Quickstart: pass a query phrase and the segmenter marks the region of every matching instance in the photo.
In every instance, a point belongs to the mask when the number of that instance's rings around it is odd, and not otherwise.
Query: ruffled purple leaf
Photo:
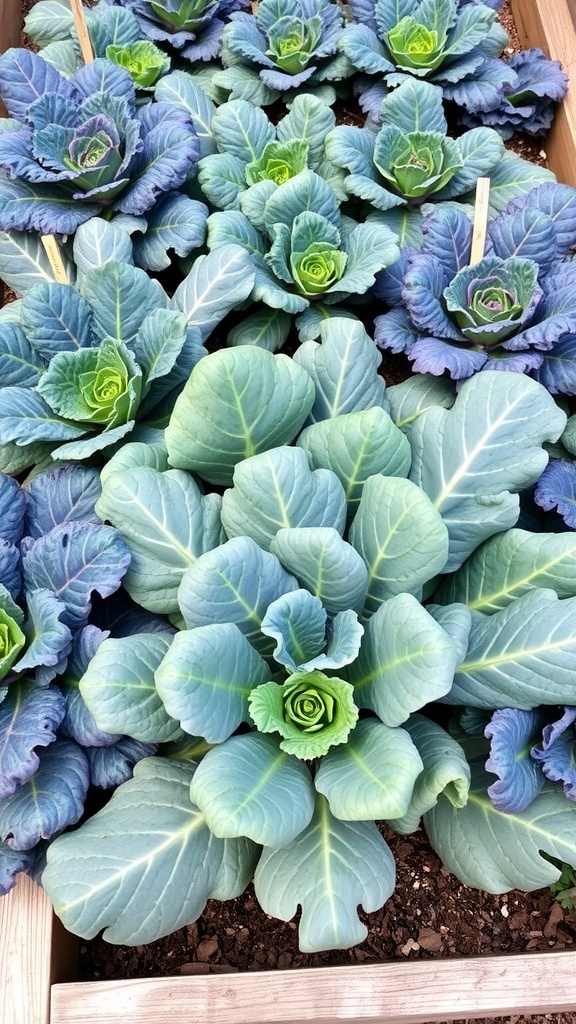
[[[534,500],[540,507],[548,511],[555,508],[562,517],[567,526],[576,530],[576,465],[565,461],[552,459],[537,482],[534,494]]]
[[[101,523],[94,510],[94,506],[101,493],[100,475],[98,469],[75,465],[68,465],[52,469],[38,475],[29,484],[25,493],[26,511],[26,534],[36,539],[48,534],[54,527],[73,522]]]
[[[82,814],[89,783],[88,761],[85,754],[74,741],[60,739],[41,751],[39,757],[40,763],[32,779],[22,785],[10,796],[0,803],[0,841],[5,841],[15,850],[30,850],[42,839],[49,839],[78,821]]]
[[[24,513],[26,505],[26,495],[16,480],[4,473],[0,473],[0,539],[10,544],[18,544],[23,534],[24,522]]]
[[[44,234],[64,235],[73,234],[80,225],[101,212],[101,205],[97,203],[79,203],[72,198],[65,199],[60,189],[55,185],[34,184],[23,180],[12,180],[0,174],[0,231],[34,231]]]
[[[473,227],[470,219],[466,212],[448,204],[435,207],[431,213],[422,220],[422,231],[424,238],[422,252],[438,261],[445,275],[445,286],[454,275],[469,263]]]
[[[128,71],[106,58],[96,58],[92,63],[83,65],[74,75],[71,81],[82,97],[86,99],[95,97],[99,95],[119,97],[127,104],[129,112],[133,114],[135,110],[135,89],[133,80]]]
[[[429,255],[418,253],[409,260],[409,267],[404,278],[402,295],[412,321],[419,330],[440,338],[463,340],[463,335],[446,314],[443,302],[443,292],[448,282],[440,261]]]
[[[45,367],[41,359],[31,346],[28,338],[17,324],[8,321],[0,323],[0,388],[11,386],[19,386],[27,388],[31,388],[36,385]]]
[[[0,583],[7,589],[14,600],[16,600],[20,594],[22,583],[20,567],[20,553],[17,547],[5,540],[0,540]]]
[[[495,255],[503,259],[514,256],[532,260],[538,264],[541,274],[546,274],[552,267],[556,258],[557,234],[553,220],[543,211],[533,208],[525,208],[511,213],[505,212],[497,216],[489,225],[488,231]]]
[[[499,105],[505,92],[514,86],[517,80],[515,72],[504,62],[496,57],[484,57],[475,68],[466,69],[464,76],[450,83],[446,80],[446,75],[436,77],[435,81],[442,86],[445,99],[451,100],[465,110],[473,114],[483,113],[493,109]],[[488,123],[482,118],[482,124]],[[462,63],[461,70],[465,71]]]
[[[200,156],[200,142],[192,120],[184,110],[167,103],[155,103],[143,108],[140,114],[144,132],[144,144],[131,167],[131,183],[116,203],[116,209],[123,213],[138,215],[150,209],[161,193],[176,190],[183,184],[196,166]]]
[[[542,731],[542,750],[547,751],[565,732],[576,720],[576,708],[567,706],[564,706],[564,710],[561,718],[551,723],[546,724]]]
[[[488,358],[486,353],[462,347],[431,337],[420,337],[406,354],[412,362],[414,372],[421,373],[428,373],[439,376],[447,371],[452,379],[459,380],[469,377],[480,370],[484,369]]]
[[[44,672],[42,676],[42,685],[47,685],[56,673],[56,669],[64,664],[72,646],[72,635],[69,628],[61,621],[66,609],[64,604],[50,590],[34,590],[26,594],[26,601],[28,614],[22,628],[27,642],[24,654],[13,666],[14,671],[21,672],[41,667],[54,669],[54,673]]]
[[[402,291],[402,285],[404,276],[408,267],[409,258],[419,251],[411,245],[400,249],[400,257],[395,263],[381,271],[377,274],[371,293],[374,297],[383,301],[391,307],[403,304]]]
[[[516,352],[512,355],[507,355],[505,351],[508,347],[508,342],[504,342],[501,349],[496,352],[491,353],[482,369],[493,371],[505,371],[525,373],[538,369],[541,365],[544,357],[542,353],[533,349],[524,351]]]
[[[117,590],[129,564],[130,554],[124,542],[116,530],[107,526],[88,523],[70,523],[55,527],[51,532],[32,543],[23,558],[24,579],[28,590],[39,589],[52,590],[66,606],[62,621],[73,629],[86,624],[91,607],[91,595],[95,591],[103,597],[108,596]]]
[[[215,17],[204,29],[197,34],[197,38],[192,42],[188,42],[182,51],[182,57],[192,62],[197,61],[208,61],[216,59],[221,51],[224,26],[224,22]]]
[[[576,236],[576,190],[572,187],[555,182],[546,181],[537,185],[527,193],[512,200],[506,208],[506,213],[511,213],[517,210],[535,209],[549,216],[554,223],[556,232],[556,256],[561,257],[567,255],[573,247]]]
[[[0,705],[0,799],[13,795],[17,788],[29,780],[37,770],[39,763],[39,756],[35,748],[48,746],[56,740],[56,733],[65,713],[65,701],[58,688],[41,689],[32,680],[19,680],[10,685],[8,695]]]
[[[378,346],[397,354],[402,353],[409,353],[414,344],[420,339],[421,335],[414,327],[406,310],[402,308],[395,308],[387,313],[375,318],[374,324],[375,332],[375,341]]]
[[[132,777],[135,764],[144,758],[154,756],[158,748],[157,744],[142,742],[126,736],[121,738],[112,745],[89,748],[85,751],[88,759],[91,784],[99,788],[106,789],[115,788]]]
[[[508,813],[519,813],[530,805],[542,788],[545,779],[539,766],[530,756],[530,750],[546,721],[546,713],[540,709],[524,710],[507,708],[494,712],[490,723],[485,730],[485,734],[491,741],[490,755],[486,763],[486,770],[498,776],[498,781],[490,785],[487,791],[494,806]]]
[[[97,747],[110,745],[120,740],[120,735],[106,732],[100,729],[85,703],[78,687],[79,682],[101,643],[109,635],[108,631],[101,630],[91,624],[79,630],[74,639],[72,649],[65,672],[59,683],[66,705],[66,711],[60,727],[61,734],[74,740],[84,747]]]
[[[576,395],[576,333],[568,333],[555,343],[550,351],[544,353],[540,367],[531,375],[553,394]]]
[[[266,67],[260,71],[260,78],[268,88],[283,92],[293,88],[297,88],[310,79],[318,69],[316,65],[311,65],[299,73],[291,75],[277,70],[270,70]]]
[[[565,706],[563,716],[558,720],[545,726],[543,730],[543,741],[541,747],[533,747],[532,756],[539,762],[546,777],[552,781],[562,781],[565,796],[569,799],[576,800],[576,765],[574,757],[574,748],[575,740],[574,731],[571,727],[576,719],[576,708]]]

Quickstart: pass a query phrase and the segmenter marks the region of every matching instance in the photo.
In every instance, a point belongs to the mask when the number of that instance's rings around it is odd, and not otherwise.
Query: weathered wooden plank
[[[570,76],[572,84],[564,101],[559,107],[551,130],[546,140],[545,145],[549,165],[560,181],[576,186],[576,33],[568,0],[511,0],[512,10],[521,44],[526,48],[539,47],[552,59],[560,61],[565,72]]]
[[[50,903],[44,893],[28,877],[21,875],[14,890],[0,900],[0,1021],[4,1024],[49,1024],[50,986],[53,980],[75,977],[74,960],[77,941],[67,934],[55,920]]]
[[[576,974],[573,953],[548,953],[455,960],[415,961],[405,965],[394,963],[183,978],[154,979],[53,986],[51,1024],[167,1024],[190,1024],[243,1024],[335,1024],[352,1021],[356,1024],[413,1024],[466,1017],[482,1017],[514,1013],[564,1012],[576,1009]]]
[[[20,45],[21,15],[22,10],[20,0],[0,0],[0,54],[11,47]],[[6,116],[6,111],[0,100],[0,116]]]

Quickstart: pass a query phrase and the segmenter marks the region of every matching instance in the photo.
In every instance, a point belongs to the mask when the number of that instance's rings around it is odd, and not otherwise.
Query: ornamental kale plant
[[[383,0],[352,0],[351,7],[355,23],[345,29],[339,45],[356,69],[378,77],[379,81],[368,79],[361,93],[361,105],[376,120],[381,102],[388,91],[409,77],[424,78],[442,89],[444,97],[473,112],[490,109],[500,102],[504,89],[515,82],[515,73],[497,56],[507,44],[507,34],[496,21],[496,11],[481,3],[462,5],[456,0],[397,0],[393,3]]]
[[[117,531],[100,523],[93,509],[101,491],[97,470],[70,465],[39,474],[23,490],[13,478],[0,474],[0,838],[0,892],[8,891],[18,870],[32,870],[49,839],[80,819],[89,784],[112,787],[130,776],[135,761],[156,751],[156,745],[98,731],[78,692],[77,683],[98,646],[108,634],[90,623],[93,592],[105,598],[117,591],[131,557]],[[148,616],[148,626],[166,631],[166,625]]]
[[[327,304],[339,302],[351,295],[364,295],[373,283],[377,272],[397,259],[399,252],[395,242],[395,234],[374,213],[361,224],[341,215],[338,198],[328,182],[312,171],[303,171],[283,184],[258,192],[258,206],[253,191],[250,200],[250,219],[241,211],[233,210],[212,214],[208,219],[208,247],[216,253],[221,246],[232,242],[245,248],[251,255],[255,269],[255,282],[251,297],[289,313],[301,313],[320,298]]]
[[[141,429],[163,427],[175,399],[195,363],[206,353],[203,343],[221,317],[250,293],[254,277],[250,260],[239,246],[226,246],[197,260],[171,301],[159,283],[131,263],[131,241],[125,232],[98,219],[80,227],[75,240],[76,261],[81,274],[80,288],[48,281],[28,288],[17,308],[18,319],[0,320],[0,462],[13,473],[50,455],[55,459],[83,459],[110,448],[141,424]],[[17,448],[23,453],[24,462],[13,466]],[[26,448],[34,446],[27,461]]]
[[[119,0],[125,7],[134,12],[139,22],[143,35],[149,39],[174,48],[179,56],[190,61],[208,61],[218,56],[221,48],[223,28],[232,13],[244,9],[248,6],[247,0],[177,0]]]
[[[90,218],[109,210],[137,216],[149,211],[164,193],[179,188],[195,169],[201,149],[191,117],[183,109],[163,103],[148,104],[136,111],[134,86],[129,73],[108,59],[98,59],[66,78],[35,53],[13,48],[0,58],[0,95],[13,119],[0,134],[0,229],[68,235]]]
[[[403,304],[376,319],[376,340],[379,346],[407,354],[417,371],[439,375],[446,371],[457,381],[480,370],[493,369],[529,372],[553,393],[573,394],[574,353],[569,346],[576,330],[576,264],[563,261],[572,244],[576,222],[576,191],[565,186],[545,182],[512,204],[488,224],[487,254],[476,265],[468,266],[472,226],[465,209],[437,206],[423,221],[424,243],[421,250],[408,254],[401,292]]]
[[[326,0],[261,0],[254,15],[242,12],[233,12],[224,30],[222,59],[225,69],[232,70],[233,78],[226,72],[222,75],[216,75],[214,80],[225,87],[229,81],[233,81],[233,98],[249,99],[259,105],[265,105],[305,84],[307,90],[344,79],[352,73],[353,67],[347,57],[338,52],[338,43],[344,27],[344,13],[339,4]],[[332,90],[331,101],[336,97]]]
[[[478,783],[467,801],[470,772],[462,744],[419,710],[432,701],[458,702],[461,691],[492,686],[493,704],[532,698],[549,654],[549,631],[572,579],[566,551],[550,572],[550,547],[532,550],[531,572],[509,573],[509,560],[499,558],[487,590],[504,590],[510,624],[471,610],[479,587],[465,583],[480,544],[511,540],[519,506],[517,492],[539,476],[547,457],[540,444],[561,434],[566,418],[540,384],[518,374],[480,374],[464,384],[456,399],[442,385],[417,377],[387,391],[376,372],[375,349],[358,322],[328,320],[321,344],[307,341],[292,360],[249,346],[220,351],[201,359],[179,399],[153,465],[139,445],[127,445],[105,468],[97,512],[119,529],[132,554],[125,585],[136,602],[179,618],[181,627],[166,650],[150,632],[102,642],[78,686],[99,727],[127,731],[180,726],[194,752],[191,759],[145,758],[105,808],[78,830],[51,843],[42,882],[67,926],[87,938],[103,928],[110,942],[140,943],[184,924],[201,913],[207,897],[232,898],[253,878],[263,910],[287,921],[301,905],[300,941],[303,951],[349,946],[367,933],[357,916],[358,903],[369,911],[381,906],[394,886],[394,861],[373,820],[383,818],[400,832],[415,830],[422,814],[435,836],[438,816],[455,815],[466,833],[447,860],[468,863]],[[538,850],[556,857],[576,812],[560,791],[541,791],[553,810],[548,833],[513,871],[527,887],[545,884],[559,875]],[[554,704],[574,693],[573,617],[567,606],[554,656],[562,669],[547,698]],[[474,866],[482,886],[492,887],[502,859],[500,840]],[[135,664],[148,696],[145,705],[125,683]],[[203,553],[199,544],[216,523],[213,497],[224,534]],[[511,824],[520,843],[533,823],[528,810]],[[441,572],[444,581],[426,608],[419,602]],[[159,929],[150,908],[161,898],[164,914]],[[532,601],[539,609],[524,630],[525,605]],[[458,597],[441,593],[455,579]],[[97,887],[90,882],[96,860],[100,866]],[[510,681],[497,693],[497,677]]]

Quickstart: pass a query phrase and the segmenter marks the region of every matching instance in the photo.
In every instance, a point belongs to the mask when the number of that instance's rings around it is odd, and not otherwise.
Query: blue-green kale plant
[[[250,259],[239,246],[222,246],[218,251],[198,258],[170,300],[161,285],[133,264],[131,239],[123,229],[97,218],[78,229],[74,245],[79,287],[47,280],[26,288],[27,277],[20,277],[24,297],[0,317],[0,466],[13,474],[44,459],[84,459],[111,448],[134,431],[138,423],[141,433],[163,427],[178,393],[196,362],[207,352],[203,344],[224,315],[251,292],[254,276]]]
[[[45,234],[68,235],[93,216],[116,213],[138,216],[148,213],[162,196],[181,187],[195,170],[200,153],[200,143],[190,115],[180,107],[164,103],[150,103],[136,109],[134,84],[128,71],[106,58],[99,58],[67,78],[38,55],[23,49],[11,49],[0,58],[0,95],[12,119],[2,124],[0,132],[0,227],[2,231],[35,231]]]
[[[465,209],[450,205],[435,207],[423,221],[424,243],[420,249],[406,250],[406,268],[395,296],[389,281],[385,283],[385,297],[396,306],[376,319],[376,341],[381,347],[406,354],[417,371],[440,375],[447,371],[454,380],[464,379],[481,370],[495,369],[529,373],[553,393],[576,394],[574,338],[576,330],[576,263],[564,259],[572,246],[576,227],[576,189],[546,181],[522,197],[512,201],[507,209],[489,222],[485,256],[475,265],[469,265],[472,224]]]
[[[387,390],[377,373],[378,353],[358,322],[333,319],[323,327],[322,342],[306,341],[292,359],[252,346],[222,350],[200,360],[175,406],[162,446],[125,445],[104,469],[97,513],[118,529],[133,556],[124,583],[132,598],[152,613],[168,614],[179,629],[167,647],[150,631],[102,642],[79,682],[80,693],[100,729],[149,738],[179,726],[184,734],[175,748],[137,763],[133,779],[120,786],[106,807],[77,830],[50,843],[42,882],[67,927],[86,938],[103,932],[111,942],[142,943],[188,923],[200,914],[208,898],[234,898],[253,876],[257,897],[266,912],[287,921],[301,908],[300,943],[304,951],[350,946],[366,936],[356,908],[374,911],[394,889],[394,860],[374,821],[384,819],[401,833],[416,830],[422,816],[433,837],[450,821],[445,862],[484,889],[535,888],[553,882],[560,873],[541,853],[575,863],[566,835],[573,834],[576,808],[556,784],[547,783],[529,809],[511,817],[493,806],[485,791],[493,779],[483,771],[472,787],[463,744],[421,710],[433,701],[485,706],[575,705],[573,542],[556,551],[557,538],[527,536],[531,551],[515,572],[502,553],[483,582],[466,583],[482,552],[497,541],[510,553],[516,541],[520,491],[536,481],[548,459],[542,444],[559,438],[567,419],[541,385],[520,374],[483,373],[465,382],[456,398],[445,382],[418,376]],[[135,670],[148,698],[143,702],[128,682]],[[524,849],[523,858],[505,858],[510,841]],[[483,846],[489,816],[490,845]]]

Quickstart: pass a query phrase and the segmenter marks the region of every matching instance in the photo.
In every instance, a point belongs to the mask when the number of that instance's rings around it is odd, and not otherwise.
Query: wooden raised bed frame
[[[26,877],[21,877],[14,891],[0,901],[0,1024],[188,1024],[191,1018],[198,1024],[374,1024],[417,1024],[461,1018],[576,1011],[576,952],[554,952],[467,959],[449,959],[240,974],[76,983],[77,942],[55,918],[45,895]],[[519,35],[524,46],[539,46],[576,76],[576,31],[568,5],[573,4],[576,18],[576,0],[511,0]],[[564,103],[547,144],[548,162],[560,180],[576,185],[576,90]],[[0,51],[19,44],[20,0],[0,0]]]

